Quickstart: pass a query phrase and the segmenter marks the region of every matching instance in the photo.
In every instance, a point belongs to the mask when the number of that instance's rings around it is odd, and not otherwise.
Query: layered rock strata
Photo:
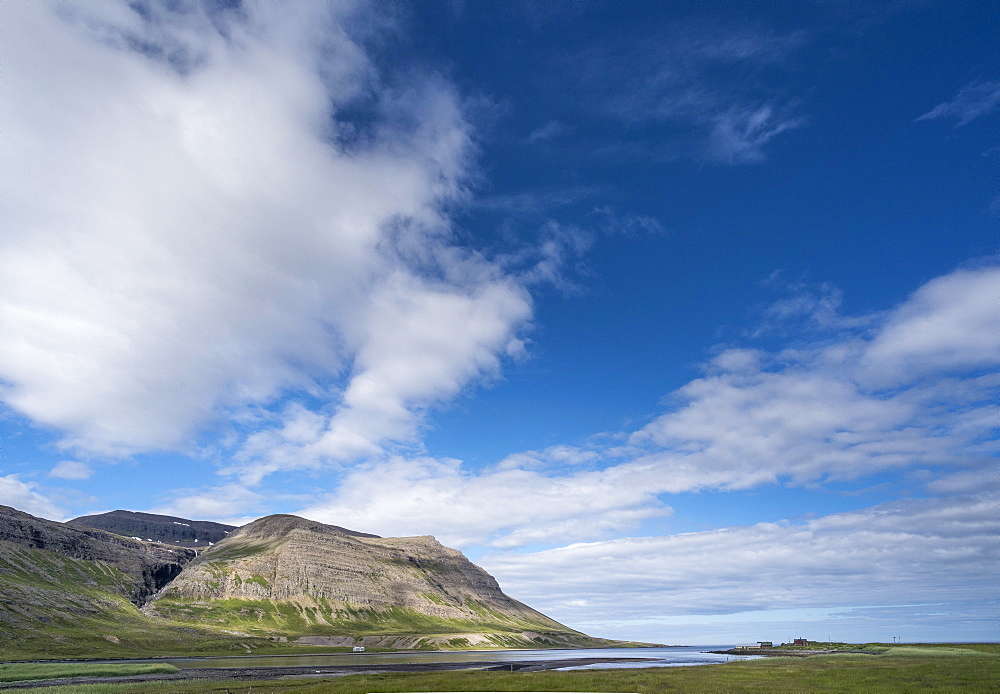
[[[187,610],[204,614],[198,607],[211,610],[222,601],[246,601],[245,624],[253,624],[253,610],[268,612],[268,605],[292,605],[304,622],[300,631],[318,630],[322,633],[356,633],[358,621],[372,622],[382,615],[389,622],[413,622],[415,630],[423,617],[429,630],[437,619],[439,630],[466,631],[477,629],[534,630],[579,634],[503,593],[495,579],[459,552],[444,546],[432,537],[379,538],[291,516],[269,516],[244,526],[186,566],[182,574],[160,593],[146,611],[181,619]],[[267,623],[269,616],[260,613],[258,621]]]

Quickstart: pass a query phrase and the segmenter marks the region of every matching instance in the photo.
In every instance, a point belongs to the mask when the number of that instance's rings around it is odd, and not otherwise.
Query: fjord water
[[[687,646],[683,647],[546,650],[470,651],[362,653],[347,653],[277,656],[243,656],[157,659],[157,662],[169,662],[181,668],[315,667],[326,667],[366,665],[417,664],[446,662],[475,664],[488,662],[545,661],[602,658],[643,658],[642,662],[599,663],[565,667],[559,669],[586,669],[664,667],[723,663],[732,660],[752,659],[760,656],[735,656],[707,652],[711,650],[725,650],[732,646]]]

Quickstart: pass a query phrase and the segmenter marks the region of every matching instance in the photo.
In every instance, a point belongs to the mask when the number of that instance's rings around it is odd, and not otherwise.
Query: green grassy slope
[[[52,551],[21,547],[0,541],[0,660],[49,659],[67,657],[121,657],[206,651],[211,652],[243,652],[246,648],[231,637],[147,617],[130,601],[133,579],[114,567],[101,562],[67,557]]]

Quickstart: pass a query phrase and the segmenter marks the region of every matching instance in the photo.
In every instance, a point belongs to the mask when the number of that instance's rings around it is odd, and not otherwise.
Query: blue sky
[[[0,502],[53,520],[121,508],[240,523],[280,511],[384,535],[433,534],[491,571],[510,594],[575,627],[596,635],[674,643],[724,643],[797,637],[866,640],[996,640],[997,505],[995,456],[997,319],[995,129],[1000,90],[988,3],[249,3],[12,3],[2,7],[0,107],[5,139],[0,306]]]

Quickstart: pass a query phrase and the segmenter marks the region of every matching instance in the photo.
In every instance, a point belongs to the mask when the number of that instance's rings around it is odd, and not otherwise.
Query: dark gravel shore
[[[360,674],[369,674],[393,672],[423,672],[457,670],[510,671],[540,671],[572,666],[618,662],[642,662],[645,658],[575,658],[549,661],[500,661],[472,663],[464,662],[454,662],[316,667],[273,667],[181,669],[177,673],[141,675],[108,678],[102,677],[81,677],[0,684],[0,689],[21,689],[73,684],[97,684],[154,681],[203,680],[227,681],[267,680],[314,677],[318,678]]]

